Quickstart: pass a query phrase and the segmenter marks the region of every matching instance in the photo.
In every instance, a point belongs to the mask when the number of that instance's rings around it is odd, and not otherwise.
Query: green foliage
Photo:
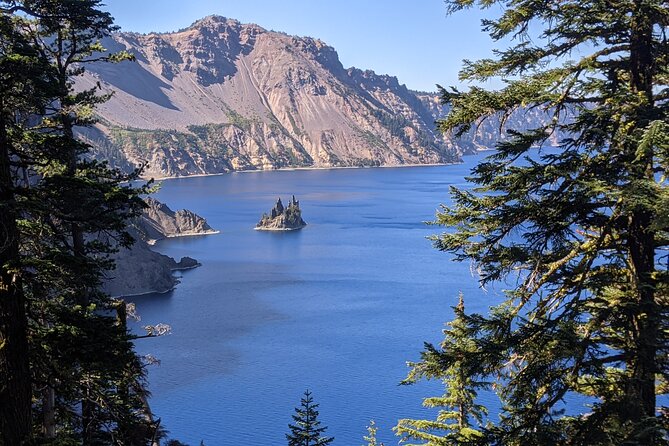
[[[290,123],[293,134],[297,136],[297,137],[301,137],[305,134],[304,133],[298,126],[291,112],[287,110],[286,109],[286,113]]]
[[[24,19],[3,13],[0,8],[0,444],[19,444],[29,436],[31,417],[31,382],[28,349],[28,329],[27,325],[28,309],[23,284],[21,262],[19,218],[24,211],[19,191],[14,181],[17,165],[24,161],[26,154],[20,144],[26,135],[22,124],[27,117],[40,112],[49,104],[53,90],[53,71],[32,46],[30,40],[18,30]]]
[[[148,155],[152,153],[156,147],[160,147],[169,153],[170,149],[204,151],[207,147],[201,139],[204,127],[191,126],[196,136],[174,130],[151,130],[113,127],[111,130],[111,136],[114,143],[120,147],[129,146],[138,149],[141,155]]]
[[[669,339],[667,270],[659,266],[666,258],[669,192],[666,183],[669,100],[669,11],[662,1],[635,1],[616,3],[594,1],[539,2],[521,0],[504,4],[500,18],[484,21],[484,28],[496,40],[509,37],[518,43],[507,50],[498,50],[494,59],[466,63],[460,77],[466,81],[483,81],[500,76],[506,85],[496,92],[473,87],[466,91],[441,89],[442,99],[452,107],[439,128],[460,136],[482,119],[500,114],[503,118],[524,107],[541,108],[554,119],[543,127],[509,132],[509,138],[497,145],[497,151],[474,169],[470,178],[475,190],[452,189],[453,205],[443,207],[435,221],[448,230],[433,240],[437,249],[453,253],[455,260],[472,262],[483,286],[502,283],[507,288],[504,301],[485,314],[465,317],[468,336],[474,344],[463,366],[468,378],[493,382],[502,407],[500,418],[483,426],[477,444],[531,445],[653,445],[667,444],[669,423],[656,397],[667,393]],[[580,414],[564,414],[561,404],[580,394],[591,398],[592,404]],[[474,6],[491,7],[491,1],[452,0],[447,2],[450,12]],[[555,150],[538,149],[555,130],[568,135]],[[431,355],[449,358],[450,347],[426,351],[423,362]],[[455,363],[445,360],[436,370],[446,374]],[[577,61],[566,61],[567,56],[578,56]]]
[[[164,445],[167,446],[188,446],[188,445],[177,440],[171,439],[173,440],[166,441],[168,442]]]
[[[29,100],[8,101],[2,116],[12,115],[10,133],[11,143],[2,145],[2,154],[12,160],[10,173],[2,178],[3,186],[13,191],[12,201],[2,201],[11,211],[12,223],[18,230],[14,237],[20,248],[12,266],[19,276],[22,294],[27,300],[29,312],[15,313],[16,320],[28,327],[24,334],[29,344],[21,353],[29,364],[29,370],[17,369],[21,380],[32,385],[32,432],[23,432],[20,440],[6,440],[5,444],[19,444],[28,440],[43,444],[110,444],[145,445],[156,431],[147,408],[143,365],[133,350],[132,337],[126,327],[124,302],[112,299],[100,291],[103,275],[114,265],[108,256],[133,241],[126,229],[126,221],[139,213],[144,205],[139,195],[148,192],[147,186],[137,188],[132,185],[140,173],[124,174],[88,157],[89,146],[76,139],[75,127],[93,123],[94,107],[108,98],[95,88],[88,90],[74,89],[74,81],[90,62],[118,62],[132,58],[127,54],[107,54],[99,41],[115,29],[110,15],[100,10],[101,2],[96,0],[62,1],[0,1],[0,23],[4,24],[2,45],[22,45],[17,57],[11,56],[12,70],[23,77],[21,83],[6,83],[31,95]]]
[[[351,160],[350,165],[357,167],[378,167],[382,164],[379,160],[375,160],[370,158],[356,158],[358,159]]]
[[[377,135],[369,130],[365,130],[360,132],[360,136],[371,146],[381,149],[388,149],[388,147],[382,139]]]
[[[325,437],[321,435],[328,429],[325,426],[321,427],[321,423],[318,419],[319,413],[317,409],[319,405],[313,403],[313,399],[308,389],[301,400],[301,406],[295,409],[296,414],[292,416],[295,424],[289,424],[290,433],[286,435],[289,446],[317,446],[330,444],[334,439],[334,437]]]
[[[367,446],[384,446],[384,443],[378,443],[376,438],[378,429],[376,425],[374,420],[370,420],[370,424],[367,428],[368,434],[362,438],[367,442]]]
[[[404,131],[406,127],[410,126],[410,122],[403,116],[389,113],[382,111],[378,111],[374,113],[377,118],[382,125],[388,129],[391,135],[402,139],[406,138]]]
[[[174,151],[182,150],[199,153],[206,157],[210,155],[217,157],[223,156],[227,169],[233,169],[232,161],[236,158],[244,160],[244,164],[253,167],[252,163],[246,154],[242,153],[244,142],[234,136],[232,142],[228,140],[229,136],[225,133],[232,127],[239,127],[239,124],[208,124],[204,125],[192,125],[187,128],[190,133],[173,130],[150,130],[130,128],[111,127],[110,132],[113,145],[130,147],[138,151],[140,155],[150,155],[157,147],[170,154]],[[251,123],[258,125],[261,121],[249,121],[249,126],[245,130],[252,132],[242,138],[253,138],[259,154],[269,156],[278,167],[293,166],[310,166],[313,162],[310,156],[296,140],[293,146],[280,146],[270,151],[260,135],[251,131]],[[285,131],[280,128],[270,124],[277,131]],[[289,135],[285,135],[287,140],[292,139]]]
[[[403,116],[398,114],[393,114],[382,111],[375,111],[374,114],[382,125],[387,128],[391,135],[402,140],[405,143],[409,145],[410,141],[405,131],[406,128],[411,128],[416,132],[419,145],[423,147],[434,145],[434,139],[424,130],[415,128],[409,120]]]
[[[443,331],[444,337],[439,349],[427,343],[420,362],[410,362],[411,371],[402,384],[411,384],[423,379],[434,379],[442,381],[446,389],[445,395],[437,397],[431,397],[423,399],[423,406],[431,408],[440,408],[436,421],[409,419],[401,419],[394,429],[397,435],[402,436],[402,444],[414,440],[421,443],[407,443],[433,446],[446,445],[473,444],[484,436],[480,429],[488,412],[486,408],[476,403],[477,392],[481,389],[490,389],[490,382],[478,381],[486,375],[479,367],[477,359],[476,333],[471,331],[468,322],[469,318],[465,315],[463,295],[460,295],[458,305],[454,307],[455,319],[447,324],[448,328]]]
[[[231,124],[236,126],[243,130],[249,131],[252,125],[260,123],[258,119],[253,119],[245,117],[240,114],[232,109],[227,109],[226,114],[230,123]]]

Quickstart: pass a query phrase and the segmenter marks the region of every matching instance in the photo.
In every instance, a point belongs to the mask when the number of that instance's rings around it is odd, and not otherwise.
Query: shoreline
[[[173,286],[165,290],[150,290],[137,293],[129,294],[112,295],[111,298],[116,299],[124,299],[153,294],[166,294],[172,291],[174,291],[181,282],[178,278],[173,275],[174,272],[191,270],[203,266],[198,260],[196,264],[192,266],[170,268],[174,282]],[[171,238],[219,234],[222,231],[216,230],[210,230],[212,231],[193,233],[185,233],[167,236],[165,238],[157,240],[153,239],[145,241],[149,246],[154,246],[159,241]],[[177,263],[175,259],[172,260]]]
[[[176,283],[175,285],[168,289],[163,291],[158,291],[154,290],[146,291],[138,293],[130,294],[123,294],[121,295],[109,296],[113,299],[122,299],[134,297],[143,296],[151,294],[166,294],[176,289],[176,286],[180,283]]]
[[[142,176],[142,180],[151,180],[158,181],[202,177],[219,176],[239,173],[243,174],[252,173],[279,172],[288,171],[293,171],[328,170],[351,169],[379,169],[402,168],[431,167],[462,164],[462,162],[438,163],[412,164],[372,166],[342,166],[320,167],[286,167],[274,169],[257,169],[233,170],[225,172],[196,174],[179,176],[166,176],[162,177]]]
[[[212,235],[219,234],[222,232],[219,230],[210,230],[212,231],[200,232],[196,232],[182,233],[170,235],[166,235],[165,238],[159,239],[152,239],[145,241],[150,246],[155,246],[157,242],[167,239],[172,238],[199,236]]]
[[[432,163],[413,163],[397,165],[365,166],[341,166],[319,167],[285,167],[273,169],[256,169],[234,170],[224,172],[206,173],[178,176],[164,176],[160,177],[146,176],[139,177],[145,181],[152,180],[157,181],[192,178],[201,177],[219,176],[240,173],[246,174],[249,173],[263,173],[270,172],[324,170],[355,169],[381,169],[404,168],[434,167],[439,166],[448,166],[462,164],[465,162],[461,160],[458,162]],[[491,148],[477,148],[475,153],[469,153],[461,155],[461,157],[467,156],[478,155],[482,153],[495,151],[497,149]]]
[[[199,232],[187,232],[176,234],[170,235],[166,235],[166,238],[176,238],[181,237],[198,236],[211,235],[218,234],[222,231],[216,230],[209,230],[211,231]]]
[[[202,264],[198,262],[197,264],[192,266],[182,267],[171,268],[171,270],[172,272],[177,271],[184,271],[194,269],[199,267],[203,265]]]
[[[110,296],[113,299],[122,299],[143,296],[153,294],[166,294],[172,291],[174,291],[181,282],[178,277],[172,276],[176,282],[171,288],[162,291],[156,290],[150,290],[132,294],[125,294]],[[198,262],[198,264],[193,266],[172,268],[170,270],[171,272],[180,271],[184,271],[194,269],[203,265]]]
[[[306,227],[308,225],[304,225],[299,227],[293,228],[270,228],[258,227],[254,227],[254,230],[259,231],[267,231],[276,232],[293,231],[300,230]]]

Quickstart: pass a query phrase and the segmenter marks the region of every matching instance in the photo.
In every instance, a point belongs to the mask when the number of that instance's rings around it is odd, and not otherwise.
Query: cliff
[[[302,218],[299,203],[293,195],[287,207],[284,207],[280,198],[279,198],[269,214],[264,214],[255,228],[257,230],[270,230],[274,231],[287,230],[295,230],[300,229],[306,226],[306,222]]]
[[[115,92],[110,100],[96,107],[100,120],[95,127],[81,130],[80,136],[94,146],[96,156],[125,171],[145,164],[145,177],[166,177],[221,173],[239,170],[258,170],[296,167],[387,166],[457,162],[462,154],[492,147],[504,130],[495,119],[484,122],[463,138],[455,140],[438,133],[434,122],[445,112],[437,94],[411,91],[395,77],[356,68],[344,69],[334,48],[316,38],[292,36],[218,16],[209,16],[195,22],[188,28],[172,33],[117,33],[102,42],[109,51],[127,50],[136,56],[136,62],[91,64],[78,82],[82,88],[101,87],[104,93]],[[519,112],[506,123],[509,128],[535,126],[547,119],[540,111]]]
[[[142,215],[134,224],[142,234],[142,239],[151,244],[158,240],[166,238],[185,236],[213,234],[218,233],[208,225],[206,220],[191,211],[184,209],[176,211],[171,210],[167,205],[150,197],[145,200],[147,206]]]
[[[114,270],[108,272],[107,277],[103,284],[103,290],[113,296],[127,296],[159,292],[166,292],[174,288],[180,281],[172,274],[176,270],[190,269],[200,265],[196,260],[189,257],[184,257],[178,262],[170,257],[151,250],[150,245],[163,238],[190,235],[200,235],[216,233],[207,223],[205,219],[187,210],[174,212],[164,204],[152,198],[146,199],[147,207],[141,216],[130,225],[129,230],[135,241],[130,249],[120,248],[118,252],[112,256],[116,266]]]
[[[147,163],[145,175],[159,177],[218,173],[236,170],[271,169],[292,167],[372,166],[453,162],[459,160],[460,148],[435,131],[434,114],[415,93],[409,90],[394,77],[342,66],[335,50],[318,39],[292,36],[217,16],[209,16],[178,32],[154,34],[119,33],[102,43],[111,51],[126,50],[136,55],[137,61],[117,64],[93,64],[79,81],[82,87],[101,86],[104,91],[116,91],[111,99],[98,107],[100,122],[95,128],[82,130],[82,137],[96,147],[97,155],[124,169]]]
[[[500,116],[494,115],[472,127],[467,133],[457,140],[458,148],[465,154],[471,154],[481,150],[486,150],[494,148],[497,142],[508,138],[507,129],[523,131],[535,128],[541,123],[546,122],[551,119],[547,113],[539,107],[514,110],[505,120]],[[448,107],[442,104],[438,97],[431,93],[415,92],[416,96],[437,120],[445,117],[448,111]],[[549,144],[555,146],[567,135],[561,132],[550,134],[548,140]],[[564,120],[570,120],[572,116],[566,116]]]

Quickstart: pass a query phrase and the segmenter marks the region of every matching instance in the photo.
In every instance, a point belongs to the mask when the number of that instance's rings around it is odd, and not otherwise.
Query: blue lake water
[[[453,263],[447,254],[434,250],[426,237],[442,230],[423,223],[433,219],[439,204],[449,202],[449,185],[463,186],[470,169],[481,155],[467,157],[464,164],[432,167],[283,171],[235,174],[164,181],[156,197],[175,209],[187,208],[203,216],[221,234],[168,240],[158,244],[155,249],[174,257],[191,256],[201,261],[202,267],[182,273],[182,282],[172,293],[134,297],[143,324],[167,323],[173,327],[170,336],[137,341],[139,353],[155,355],[162,363],[149,369],[152,408],[173,437],[194,446],[203,440],[207,446],[232,445],[284,445],[287,426],[303,392],[309,388],[320,405],[320,419],[335,439],[334,445],[361,446],[370,418],[379,426],[379,439],[388,445],[398,443],[391,429],[399,418],[434,416],[434,412],[421,408],[421,398],[443,392],[439,383],[398,386],[407,373],[406,361],[418,359],[424,341],[439,343],[444,322],[450,320],[459,290],[465,293],[468,311],[484,311],[496,295],[479,289],[468,264]],[[300,201],[307,227],[300,231],[283,233],[252,230],[262,213],[270,210],[279,195],[285,201],[294,193]]]

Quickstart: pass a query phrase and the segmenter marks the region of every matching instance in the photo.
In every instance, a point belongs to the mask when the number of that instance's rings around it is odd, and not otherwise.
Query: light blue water
[[[388,445],[398,443],[391,430],[399,418],[434,415],[420,406],[423,397],[442,393],[439,383],[398,386],[407,371],[405,361],[418,359],[424,341],[439,343],[444,322],[450,320],[459,290],[466,294],[468,311],[484,311],[496,295],[479,290],[467,264],[451,263],[448,255],[434,250],[426,237],[442,230],[422,223],[433,219],[438,205],[449,201],[448,186],[465,186],[464,178],[480,156],[467,157],[462,165],[410,168],[265,172],[182,179],[165,181],[157,197],[174,209],[189,208],[207,219],[222,234],[169,240],[158,244],[157,250],[175,257],[188,255],[200,260],[204,266],[183,273],[182,282],[172,293],[134,298],[144,324],[169,323],[174,331],[167,337],[137,341],[138,351],[156,356],[162,363],[149,369],[152,408],[173,437],[195,446],[203,439],[206,445],[283,445],[293,411],[305,389],[311,389],[320,408],[320,419],[336,439],[333,445],[360,446],[370,419],[377,420],[379,439]],[[283,233],[254,231],[253,227],[263,212],[268,211],[280,195],[284,200],[296,193],[308,225],[303,231]]]

